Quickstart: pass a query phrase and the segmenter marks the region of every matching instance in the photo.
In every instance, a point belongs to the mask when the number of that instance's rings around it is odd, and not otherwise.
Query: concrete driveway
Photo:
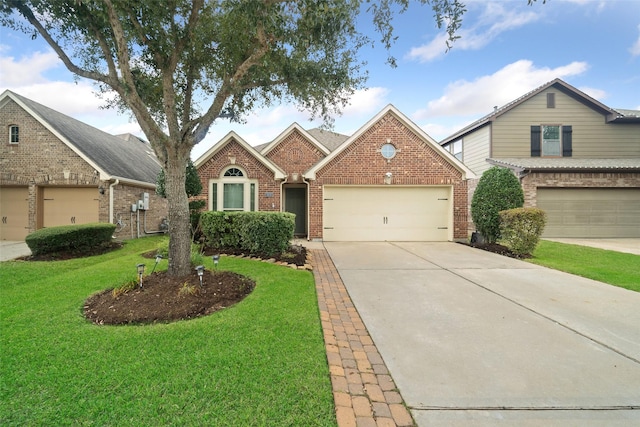
[[[640,426],[640,294],[619,288],[453,243],[324,243],[327,249],[349,293],[416,421],[421,426],[492,426],[499,425],[554,426]]]

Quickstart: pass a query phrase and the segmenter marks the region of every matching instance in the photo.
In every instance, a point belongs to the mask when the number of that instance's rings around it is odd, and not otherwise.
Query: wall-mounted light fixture
[[[386,172],[384,178],[384,182],[386,185],[390,185],[392,181],[392,173],[390,172]]]
[[[105,194],[105,190],[103,186],[101,186],[98,188],[99,194],[103,195]]]
[[[63,169],[63,175],[65,180],[68,180],[70,177],[70,170],[65,169],[64,171]]]

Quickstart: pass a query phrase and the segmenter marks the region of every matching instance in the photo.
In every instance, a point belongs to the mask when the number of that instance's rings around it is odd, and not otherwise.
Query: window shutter
[[[562,153],[563,157],[572,157],[572,126],[562,126]]]
[[[531,126],[531,157],[540,157],[541,153],[541,126]]]

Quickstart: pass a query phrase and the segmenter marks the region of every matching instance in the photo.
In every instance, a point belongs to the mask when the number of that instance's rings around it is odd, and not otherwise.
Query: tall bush
[[[500,224],[499,211],[522,207],[524,203],[524,193],[516,176],[508,169],[495,166],[484,172],[478,183],[472,199],[471,208],[472,219],[477,229],[483,236],[487,243],[494,243],[500,236]]]
[[[542,210],[535,208],[517,208],[499,212],[500,220],[501,241],[513,252],[519,255],[523,256],[532,254],[539,241],[544,229],[546,222],[546,213]]]

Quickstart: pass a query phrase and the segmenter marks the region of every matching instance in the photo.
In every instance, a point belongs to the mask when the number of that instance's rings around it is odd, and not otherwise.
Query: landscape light
[[[145,268],[145,264],[141,263],[136,265],[139,278],[139,287],[142,288],[143,284],[142,278],[144,273]]]
[[[161,254],[157,254],[155,257],[155,264],[152,270],[151,275],[155,270],[155,269],[160,261],[162,260],[163,256]]]
[[[200,265],[195,268],[199,277],[200,285],[201,288],[203,284],[203,282],[204,266],[202,265]]]
[[[220,255],[213,255],[212,258],[214,264],[214,268],[216,268],[217,269],[219,261]]]

